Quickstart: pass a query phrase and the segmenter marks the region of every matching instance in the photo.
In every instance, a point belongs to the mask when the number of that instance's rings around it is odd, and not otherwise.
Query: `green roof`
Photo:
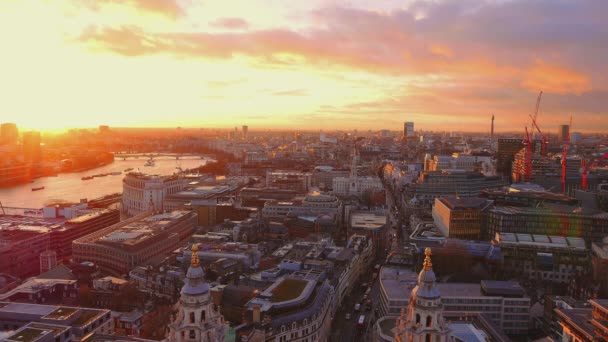
[[[272,295],[270,300],[273,302],[281,302],[291,300],[297,298],[302,292],[308,283],[304,280],[292,279],[285,279],[271,291]]]
[[[77,308],[63,307],[62,307],[57,308],[57,309],[42,318],[48,319],[59,320],[65,320],[73,314],[78,310]]]
[[[35,341],[41,336],[45,334],[48,330],[37,329],[31,328],[26,328],[16,333],[8,338],[7,341],[15,341],[28,342]]]
[[[100,315],[101,313],[100,311],[88,310],[82,310],[82,314],[73,322],[73,325],[78,326],[84,326],[86,325],[96,317]]]

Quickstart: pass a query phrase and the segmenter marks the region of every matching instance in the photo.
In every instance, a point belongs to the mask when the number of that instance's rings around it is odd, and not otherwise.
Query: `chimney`
[[[254,304],[253,307],[253,322],[256,323],[260,323],[261,321],[261,305],[257,304]]]

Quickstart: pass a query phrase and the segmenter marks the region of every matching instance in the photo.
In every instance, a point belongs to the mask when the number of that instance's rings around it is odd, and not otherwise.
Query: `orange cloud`
[[[523,88],[534,91],[541,90],[552,93],[563,94],[580,94],[591,90],[591,84],[588,76],[577,72],[573,70],[558,66],[548,64],[541,60],[537,60],[532,67],[525,71],[523,80],[521,84]]]

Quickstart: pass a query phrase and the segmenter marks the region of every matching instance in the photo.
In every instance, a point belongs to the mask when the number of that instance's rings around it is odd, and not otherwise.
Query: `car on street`
[[[349,313],[348,313],[345,315],[345,319],[348,320],[352,319],[351,318],[351,314]]]

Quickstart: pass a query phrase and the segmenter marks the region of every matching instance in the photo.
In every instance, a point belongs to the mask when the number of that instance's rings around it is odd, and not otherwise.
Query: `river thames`
[[[20,184],[10,187],[0,188],[0,201],[4,207],[41,208],[48,202],[58,200],[73,202],[78,202],[82,199],[92,199],[109,194],[122,192],[122,180],[124,176],[124,170],[128,168],[149,174],[170,175],[177,171],[177,167],[184,169],[190,169],[204,165],[208,161],[199,157],[185,157],[178,160],[171,157],[158,157],[154,159],[155,167],[144,166],[147,158],[141,157],[124,160],[118,158],[112,163],[95,169],[74,173],[62,173],[55,177],[45,177],[36,179],[31,183]],[[81,180],[82,177],[104,173],[117,172],[122,171],[122,175],[110,175],[103,177],[96,177],[90,180]],[[32,188],[45,187],[38,191],[32,191]]]

